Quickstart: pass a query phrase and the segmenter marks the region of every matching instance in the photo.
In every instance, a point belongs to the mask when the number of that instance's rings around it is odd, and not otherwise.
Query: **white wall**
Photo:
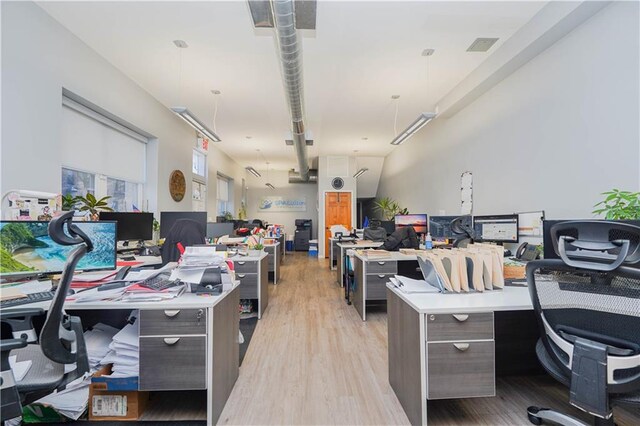
[[[267,182],[267,174],[266,170],[258,170],[262,175],[261,179],[249,174],[247,180],[248,188],[248,205],[247,214],[249,220],[256,218],[268,221],[270,223],[283,225],[287,234],[293,236],[295,231],[295,219],[312,219],[312,228],[313,238],[316,238],[318,230],[318,212],[317,207],[318,187],[316,183],[302,184],[288,184],[288,171],[270,171],[268,174],[268,181],[274,185],[276,189],[272,190],[265,186]],[[260,199],[265,196],[279,196],[295,198],[302,197],[306,197],[307,209],[305,212],[266,212],[258,210]]]
[[[325,257],[325,193],[328,192],[352,192],[352,226],[355,226],[357,222],[357,181],[353,176],[357,170],[357,162],[355,157],[349,157],[324,156],[319,157],[318,168],[318,204],[319,208],[318,213],[318,242],[319,258]],[[336,177],[341,177],[344,182],[343,188],[339,191],[334,190],[330,182]],[[336,172],[335,167],[335,163],[341,163],[346,160],[346,167],[341,171]]]
[[[1,193],[11,189],[27,189],[60,193],[61,178],[60,143],[60,121],[62,110],[62,87],[67,89],[156,137],[147,150],[147,197],[151,211],[172,210],[191,210],[191,174],[192,152],[196,139],[194,131],[149,94],[47,14],[36,4],[29,2],[2,2],[2,88]],[[236,206],[240,204],[241,182],[245,170],[214,146],[209,153],[209,165],[208,206],[213,208],[209,215],[215,217],[215,175],[218,170],[235,179]],[[182,202],[176,203],[171,199],[168,188],[169,175],[173,169],[182,169],[187,179],[187,192]]]
[[[470,105],[449,119],[436,119],[415,136],[386,157],[377,197],[390,196],[410,210],[438,214],[444,209],[448,215],[460,212],[460,174],[472,170],[474,178],[474,214],[504,213],[545,209],[548,218],[589,218],[601,192],[614,188],[640,190],[639,74],[640,44],[637,2],[614,2],[501,82]]]

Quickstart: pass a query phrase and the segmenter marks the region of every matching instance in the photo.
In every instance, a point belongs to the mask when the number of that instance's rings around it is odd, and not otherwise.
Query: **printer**
[[[309,251],[309,242],[312,237],[312,219],[296,219],[295,222],[296,229],[295,230],[294,245],[296,251]]]

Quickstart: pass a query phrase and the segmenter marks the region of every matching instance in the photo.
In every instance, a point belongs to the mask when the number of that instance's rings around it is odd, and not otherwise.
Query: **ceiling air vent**
[[[498,40],[498,38],[478,38],[468,47],[467,52],[487,52]]]

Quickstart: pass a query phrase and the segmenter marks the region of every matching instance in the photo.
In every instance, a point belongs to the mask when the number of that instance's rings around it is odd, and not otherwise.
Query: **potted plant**
[[[160,223],[155,217],[153,220],[152,231],[153,229],[153,239],[156,243],[157,244],[160,238]]]
[[[380,212],[384,220],[393,220],[396,215],[403,214],[409,214],[408,209],[400,207],[396,201],[388,197],[386,197],[381,199],[374,202],[374,209]]]
[[[621,191],[616,188],[601,194],[606,198],[593,206],[597,208],[592,213],[596,215],[604,215],[605,219],[610,220],[621,220],[640,219],[640,192]]]
[[[107,196],[97,199],[92,193],[88,193],[85,197],[81,196],[77,196],[77,202],[79,206],[79,211],[89,212],[92,220],[97,221],[99,218],[99,211],[113,211],[113,209],[109,207],[106,201],[111,198],[111,196]]]
[[[61,207],[63,211],[70,211],[74,209],[78,201],[76,196],[72,196],[71,194],[66,194],[61,197],[62,204]]]
[[[233,214],[231,212],[227,211],[223,212],[223,214],[225,221],[229,222],[233,221]]]
[[[264,245],[261,243],[259,242],[250,247],[249,254],[251,256],[260,256],[264,248]]]

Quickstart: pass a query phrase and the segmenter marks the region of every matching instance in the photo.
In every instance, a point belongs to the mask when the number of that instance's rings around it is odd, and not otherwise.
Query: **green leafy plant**
[[[92,215],[92,219],[96,219],[99,211],[113,211],[113,209],[108,206],[107,201],[112,196],[107,196],[97,199],[92,193],[87,193],[86,197],[78,196],[77,199],[80,211],[87,211]]]
[[[640,192],[621,191],[617,189],[615,189],[602,193],[606,198],[593,206],[596,208],[592,213],[598,215],[604,215],[605,219],[611,220],[630,219],[640,219]]]
[[[396,215],[403,214],[409,214],[408,209],[400,207],[396,201],[388,197],[387,197],[374,201],[374,209],[380,213],[384,219],[388,220],[392,220]]]
[[[233,219],[233,214],[231,212],[227,211],[223,212],[223,214],[226,221],[232,221]]]
[[[247,212],[246,207],[244,202],[241,202],[241,206],[238,211],[238,219],[243,220],[245,220],[247,217]]]
[[[63,211],[68,211],[73,210],[78,202],[78,200],[76,196],[72,196],[71,194],[67,194],[62,196],[62,206],[61,206]]]
[[[159,232],[160,230],[160,222],[156,219],[154,217],[153,222],[153,226],[152,228],[154,232]]]
[[[262,250],[264,249],[264,245],[262,243],[258,243],[256,244],[251,248],[254,250]]]

